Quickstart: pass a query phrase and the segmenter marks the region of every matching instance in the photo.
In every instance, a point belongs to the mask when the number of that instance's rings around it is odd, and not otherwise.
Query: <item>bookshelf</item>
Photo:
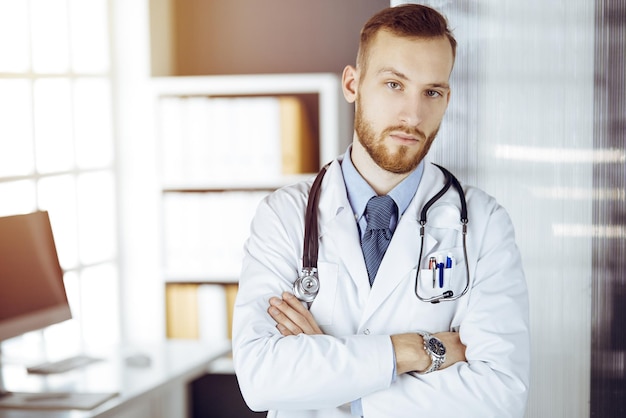
[[[344,152],[351,138],[349,126],[350,110],[341,93],[340,76],[332,73],[288,74],[158,77],[152,81],[161,191],[161,225],[167,337],[199,339],[224,336],[231,337],[232,304],[236,295],[244,242],[248,235],[250,222],[261,199],[277,188],[312,176],[324,164]]]

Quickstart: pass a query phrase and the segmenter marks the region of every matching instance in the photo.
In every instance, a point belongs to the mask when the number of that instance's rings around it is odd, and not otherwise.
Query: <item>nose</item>
[[[401,111],[400,115],[400,119],[402,123],[408,126],[414,127],[419,126],[423,119],[423,113],[425,109],[425,105],[422,100],[419,96],[407,96],[403,102]]]

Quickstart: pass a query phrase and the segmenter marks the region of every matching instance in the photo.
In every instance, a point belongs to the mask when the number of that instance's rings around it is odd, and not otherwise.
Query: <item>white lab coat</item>
[[[481,417],[523,417],[528,392],[530,360],[527,288],[510,218],[494,199],[478,189],[464,185],[468,206],[467,248],[471,279],[470,291],[457,301],[435,304],[420,302],[414,294],[415,274],[420,248],[418,217],[422,207],[444,184],[444,176],[437,167],[427,163],[417,194],[399,221],[374,283],[370,289],[356,223],[348,199],[339,162],[333,161],[323,181],[318,211],[320,236],[319,268],[320,290],[310,309],[325,335],[281,336],[267,311],[269,298],[291,290],[301,268],[305,209],[312,180],[284,188],[268,196],[260,205],[251,226],[251,235],[245,246],[245,255],[235,307],[233,330],[233,349],[235,369],[243,396],[250,408],[258,411],[269,410],[268,417],[350,417],[350,401],[361,398],[365,417]],[[427,375],[403,374],[392,383],[394,356],[389,335],[417,330],[435,332],[456,330],[465,344],[467,361]],[[428,269],[428,255],[455,253],[453,286],[457,295],[465,285],[465,268],[463,263],[458,194],[451,188],[429,212],[422,267]]]

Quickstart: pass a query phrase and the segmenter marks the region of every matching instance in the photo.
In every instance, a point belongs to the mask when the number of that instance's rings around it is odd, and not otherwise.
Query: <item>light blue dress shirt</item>
[[[342,165],[342,171],[349,201],[359,228],[362,239],[365,232],[367,223],[364,214],[368,201],[377,194],[372,188],[358,172],[350,159],[351,145],[343,156]],[[399,217],[402,216],[416,193],[424,170],[424,162],[422,161],[414,171],[405,179],[387,194],[392,197],[398,208]],[[390,228],[393,232],[399,220],[398,218],[392,217]]]
[[[353,213],[359,229],[361,240],[365,234],[367,223],[366,218],[364,214],[368,201],[377,194],[373,189],[358,172],[352,163],[350,155],[352,147],[349,146],[343,157],[341,166],[348,197]],[[397,224],[412,200],[416,193],[424,170],[424,161],[421,161],[416,169],[392,190],[388,194],[394,201],[398,208],[398,216],[392,216],[390,223],[390,228],[393,233]],[[357,399],[351,403],[351,411],[352,415],[363,416],[361,399]],[[392,382],[396,380],[395,357],[393,358],[393,378]]]

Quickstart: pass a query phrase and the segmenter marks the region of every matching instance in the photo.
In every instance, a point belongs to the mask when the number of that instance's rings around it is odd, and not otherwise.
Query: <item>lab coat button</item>
[[[366,329],[362,332],[366,335],[369,335],[370,334],[370,330],[368,329]]]

